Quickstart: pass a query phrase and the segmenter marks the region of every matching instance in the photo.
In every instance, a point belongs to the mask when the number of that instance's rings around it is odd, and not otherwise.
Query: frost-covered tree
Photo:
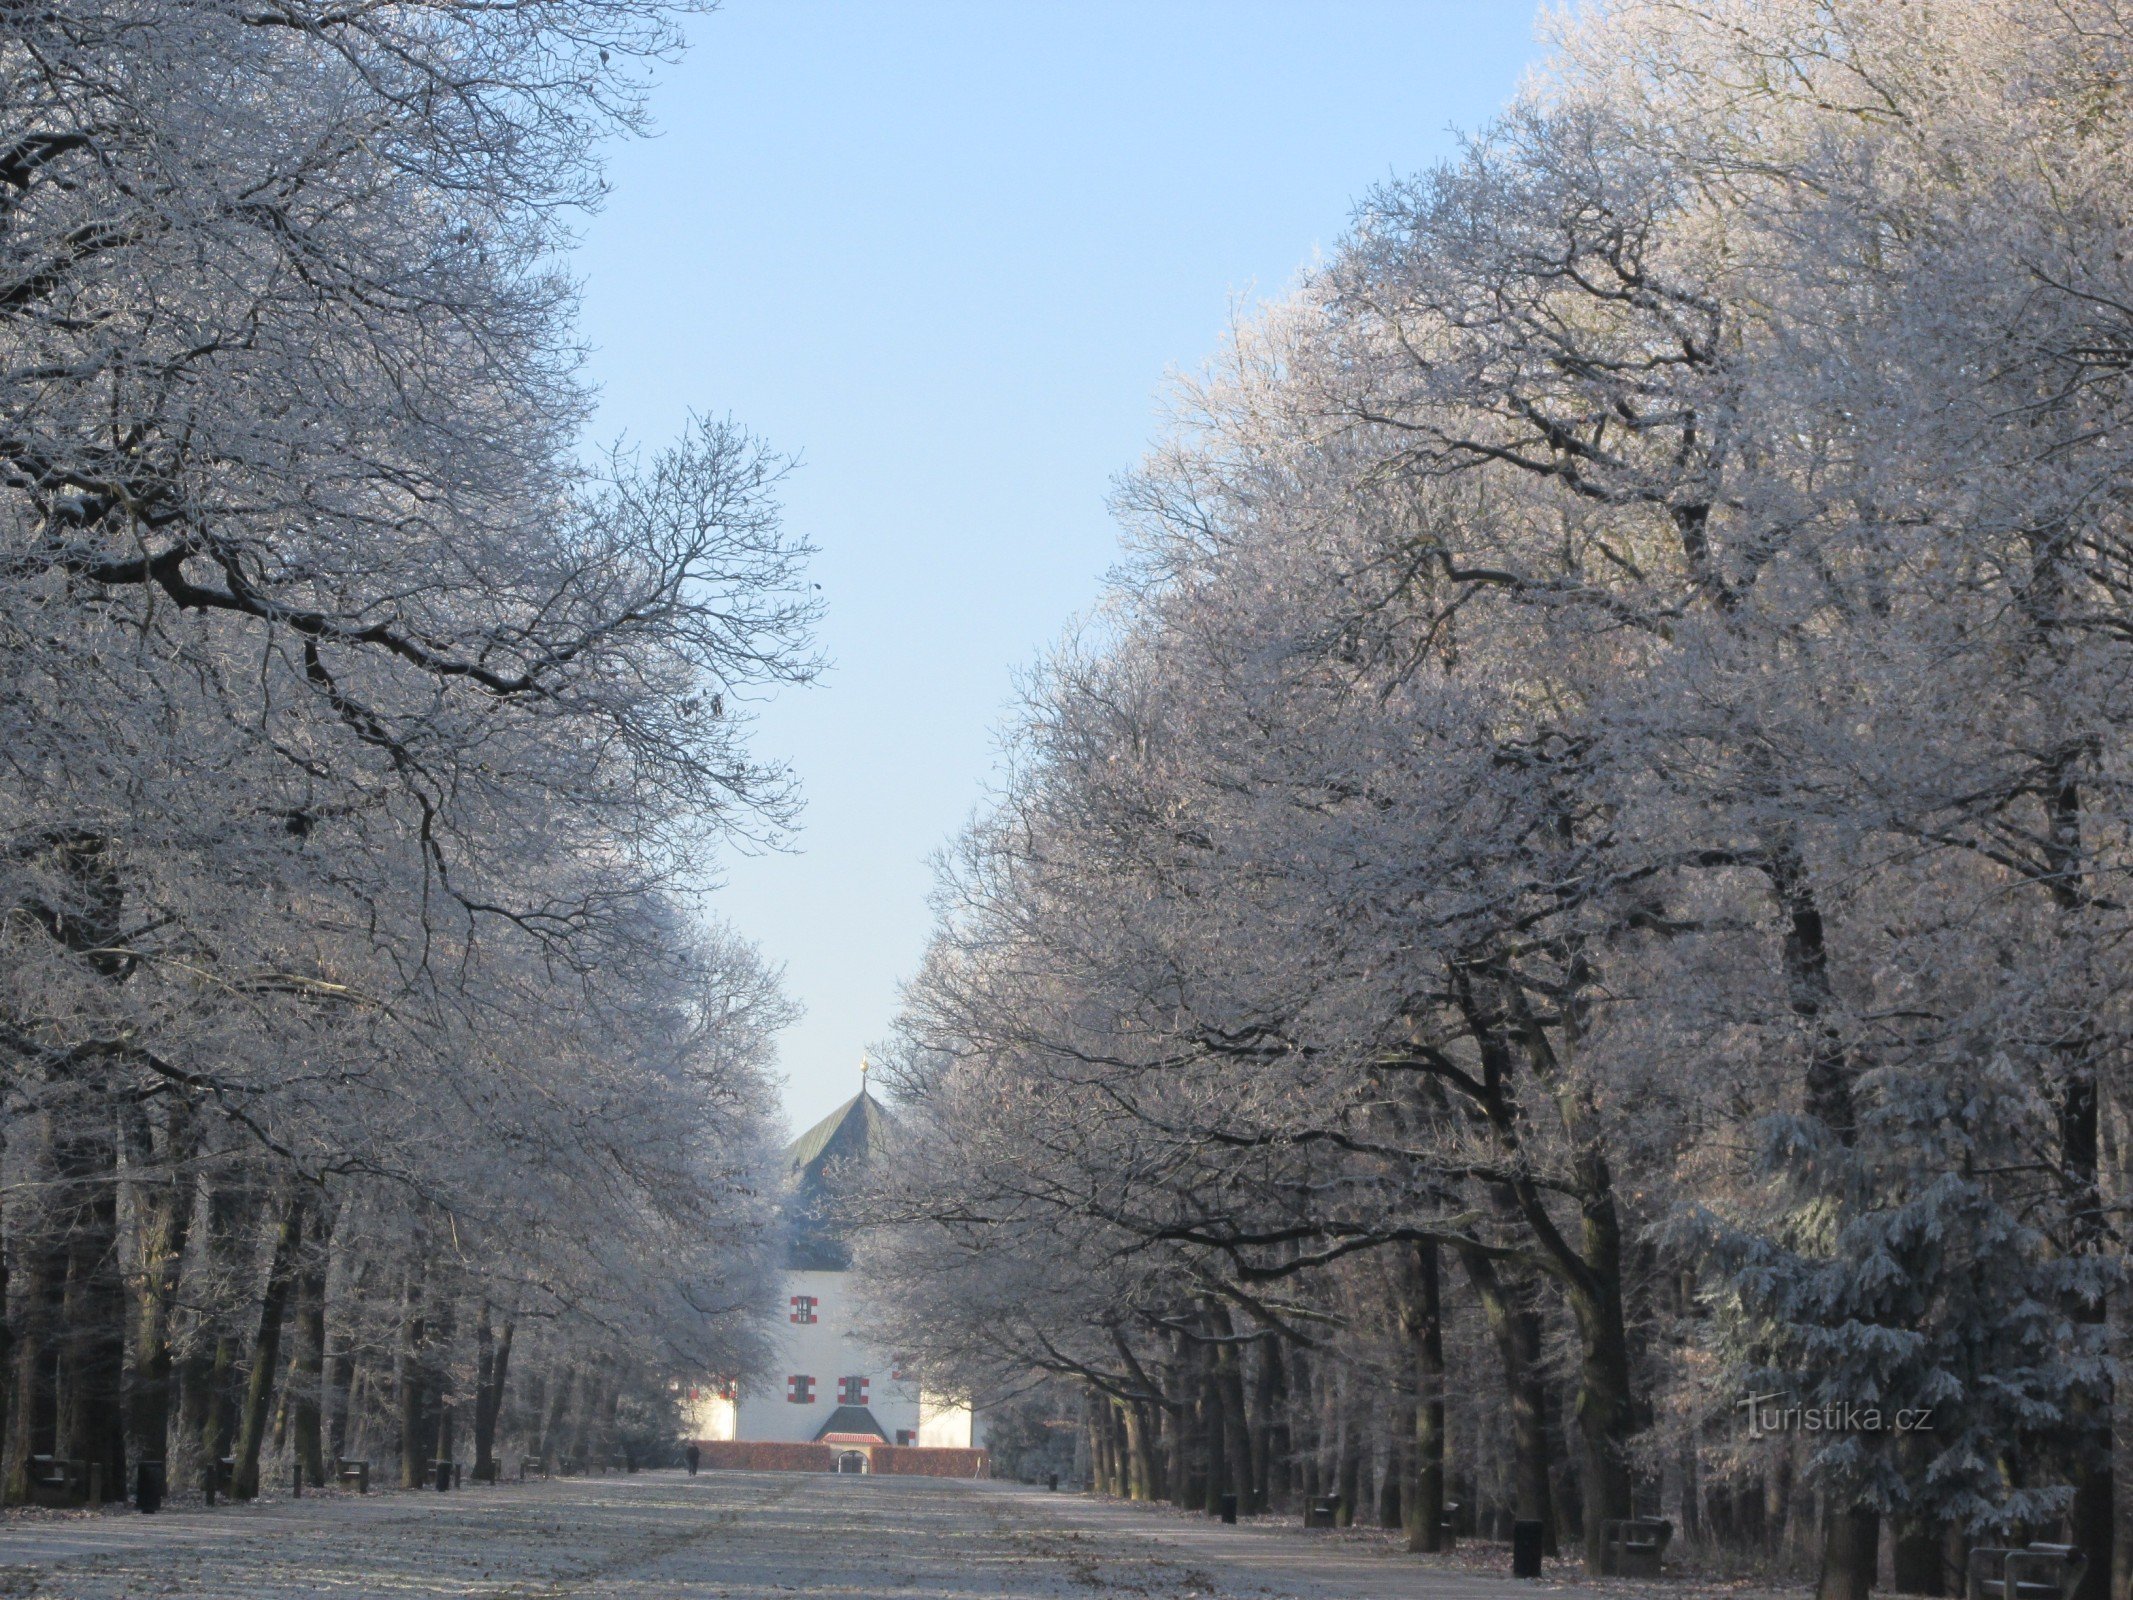
[[[1858,1429],[1773,1445],[1759,1471],[1782,1509],[1795,1468],[1815,1492],[1825,1592],[1855,1596],[1871,1582],[1881,1518],[1894,1518],[1902,1586],[1938,1591],[1963,1542],[2065,1517],[2102,1593],[2113,1545],[2108,1320],[2121,1258],[2106,1137],[2121,1098],[2124,588],[2120,329],[2125,27],[2110,7],[2007,2],[1948,16],[1862,4],[1620,0],[1565,20],[1550,69],[1456,161],[1371,195],[1344,245],[1182,394],[1178,427],[1120,492],[1130,561],[1106,605],[1032,683],[1002,801],[947,859],[937,947],[911,990],[909,1096],[989,1114],[1042,1153],[1018,1175],[981,1140],[936,1151],[934,1212],[975,1252],[996,1237],[1031,1269],[1102,1282],[1103,1260],[1172,1253],[1219,1297],[1336,1277],[1358,1258],[1436,1250],[1497,1328],[1509,1397],[1539,1346],[1488,1274],[1547,1284],[1571,1350],[1587,1558],[1640,1494],[1693,1508],[1741,1459],[1733,1399],[1776,1385],[1810,1405],[1935,1414],[1933,1430]],[[1024,1251],[1031,1220],[1098,1253]],[[1442,1316],[1411,1316],[1418,1361],[1444,1336]]]
[[[595,1348],[647,1393],[668,1373],[746,1365],[770,1038],[786,1014],[772,975],[693,905],[722,840],[781,829],[794,803],[786,776],[749,749],[747,701],[810,673],[801,547],[777,523],[778,459],[731,424],[700,422],[668,450],[586,455],[570,290],[560,262],[571,214],[599,195],[598,141],[642,121],[644,68],[678,44],[667,7],[576,0],[479,12],[448,5],[19,7],[0,15],[0,656],[0,885],[7,1161],[27,1183],[9,1209],[7,1492],[20,1498],[33,1453],[94,1461],[115,1492],[127,1458],[234,1459],[234,1491],[255,1488],[262,1453],[288,1447],[314,1472],[361,1399],[401,1415],[395,1446],[410,1474],[451,1438],[462,1395],[483,1455],[494,1447],[516,1326],[565,1368]],[[600,1432],[621,1379],[585,1385]]]

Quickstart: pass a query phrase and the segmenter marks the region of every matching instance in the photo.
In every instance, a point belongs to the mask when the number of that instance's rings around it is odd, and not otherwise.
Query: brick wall
[[[702,1467],[709,1469],[800,1472],[833,1472],[837,1450],[828,1444],[699,1440]],[[989,1477],[989,1456],[986,1450],[876,1445],[869,1447],[871,1471],[879,1474],[971,1478]]]
[[[834,1468],[834,1451],[825,1444],[746,1441],[698,1441],[702,1466],[713,1469],[766,1471],[829,1472]]]
[[[986,1450],[924,1447],[875,1446],[872,1451],[871,1468],[876,1474],[913,1475],[966,1478],[989,1477],[989,1456]]]

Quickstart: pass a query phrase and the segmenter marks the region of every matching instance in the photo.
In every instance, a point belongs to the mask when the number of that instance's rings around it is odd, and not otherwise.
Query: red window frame
[[[787,1381],[788,1391],[787,1398],[790,1403],[801,1404],[815,1404],[814,1386],[816,1381],[812,1375],[789,1375]]]
[[[819,1297],[810,1295],[795,1295],[790,1297],[791,1312],[788,1320],[795,1324],[816,1324],[819,1320],[817,1309],[820,1303]]]
[[[869,1377],[854,1375],[841,1377],[839,1381],[839,1405],[864,1406],[868,1404]]]

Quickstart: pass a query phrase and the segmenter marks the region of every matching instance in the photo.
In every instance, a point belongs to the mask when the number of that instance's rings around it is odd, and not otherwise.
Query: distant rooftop
[[[859,1095],[846,1102],[801,1135],[786,1150],[788,1170],[797,1177],[812,1168],[817,1173],[831,1161],[842,1158],[866,1159],[890,1127],[881,1104],[864,1088]]]
[[[885,1144],[894,1128],[880,1102],[865,1089],[798,1137],[786,1150],[786,1167],[790,1188],[784,1211],[788,1234],[786,1267],[795,1270],[842,1271],[850,1268],[850,1250],[830,1214],[834,1171],[865,1165]]]

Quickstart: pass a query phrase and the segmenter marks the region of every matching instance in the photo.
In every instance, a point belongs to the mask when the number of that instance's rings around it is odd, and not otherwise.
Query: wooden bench
[[[1672,1525],[1667,1519],[1607,1519],[1602,1526],[1602,1575],[1630,1577],[1656,1577],[1661,1574],[1663,1555],[1671,1539]]]
[[[536,1475],[544,1479],[550,1476],[546,1458],[541,1456],[521,1456],[518,1475],[520,1482],[526,1481],[529,1476]]]
[[[70,1507],[92,1499],[91,1470],[89,1464],[79,1460],[48,1455],[32,1455],[29,1459],[29,1486],[33,1503],[47,1507]]]
[[[370,1465],[368,1461],[337,1457],[335,1464],[335,1474],[338,1482],[344,1485],[354,1483],[359,1494],[367,1494],[370,1481]]]
[[[1975,1547],[1970,1552],[1966,1575],[1966,1600],[2071,1600],[2089,1565],[2086,1556],[2076,1545],[2033,1543],[2025,1547]]]
[[[1333,1529],[1337,1524],[1339,1505],[1339,1496],[1320,1496],[1307,1502],[1304,1526],[1308,1529]]]

